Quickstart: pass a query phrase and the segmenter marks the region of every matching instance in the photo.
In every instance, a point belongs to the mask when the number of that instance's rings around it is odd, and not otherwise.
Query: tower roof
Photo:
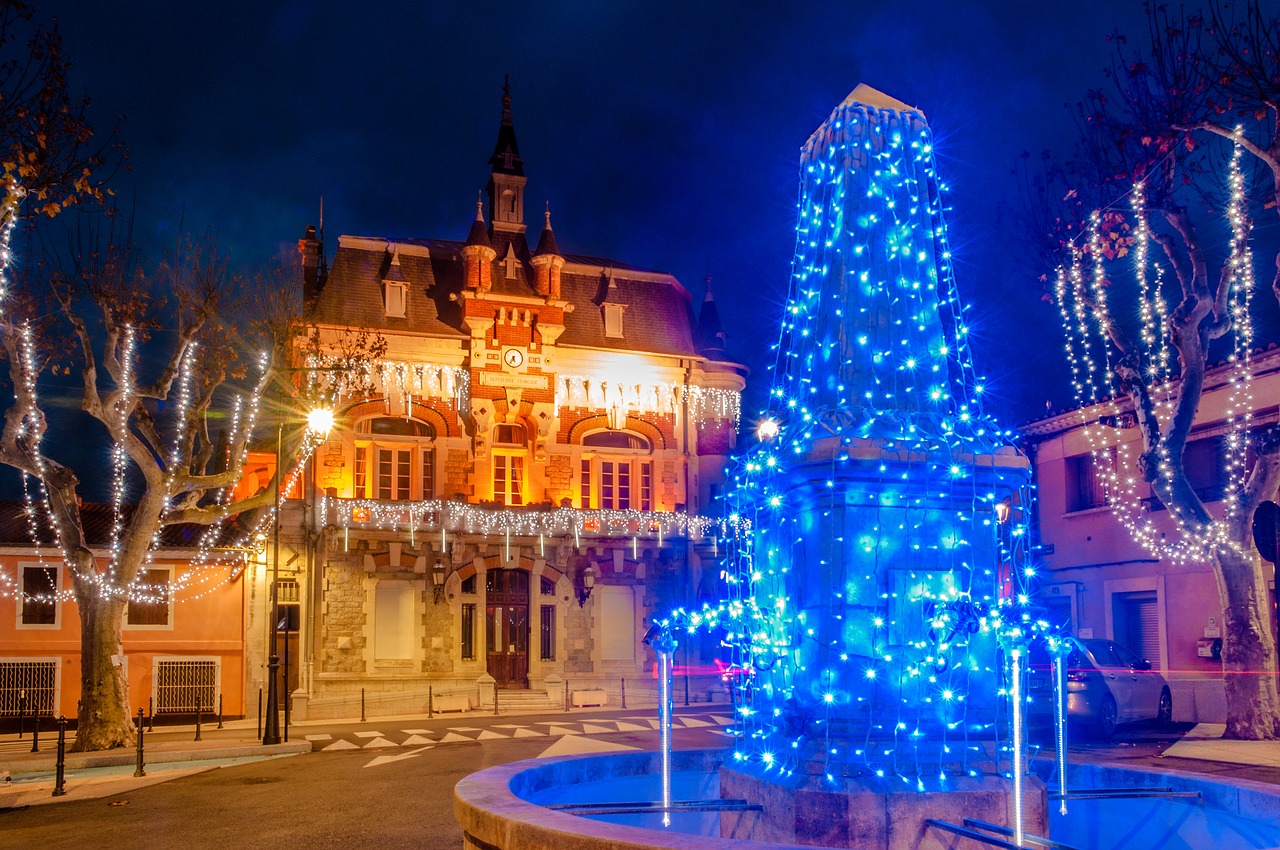
[[[465,246],[480,245],[487,247],[492,247],[487,228],[485,224],[483,212],[483,201],[478,198],[476,204],[476,214],[465,242]]]
[[[708,274],[705,280],[705,294],[698,318],[696,340],[698,352],[712,359],[724,359],[726,352],[725,340],[726,336],[718,311],[711,284],[711,278]]]
[[[559,252],[551,224],[549,205],[544,214],[545,218],[544,228],[534,253],[535,256],[548,255],[558,255]]]
[[[494,152],[489,161],[492,167],[492,173],[524,176],[523,161],[520,157],[512,120],[509,75],[504,75],[501,122]]]

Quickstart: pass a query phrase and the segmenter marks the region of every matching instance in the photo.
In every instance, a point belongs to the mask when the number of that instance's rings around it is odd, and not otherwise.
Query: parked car
[[[1126,647],[1109,640],[1068,638],[1071,647],[1066,657],[1067,720],[1073,725],[1081,727],[1103,739],[1111,738],[1118,724],[1139,721],[1153,721],[1163,726],[1172,722],[1172,694],[1165,679],[1151,664]],[[1053,668],[1047,649],[1037,645],[1030,651],[1028,692],[1030,717],[1041,720],[1053,718]]]

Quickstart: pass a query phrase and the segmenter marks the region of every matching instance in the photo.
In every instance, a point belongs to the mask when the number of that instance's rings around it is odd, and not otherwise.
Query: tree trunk
[[[78,599],[81,623],[81,703],[78,716],[78,727],[72,751],[93,751],[133,745],[135,740],[128,698],[128,687],[123,662],[122,629],[123,615],[127,600],[121,597],[104,598],[93,593]]]
[[[1226,739],[1271,740],[1280,737],[1280,704],[1276,682],[1277,662],[1276,645],[1270,624],[1272,607],[1265,575],[1253,558],[1236,551],[1221,549],[1216,557],[1215,571],[1223,604],[1223,667],[1227,712]]]

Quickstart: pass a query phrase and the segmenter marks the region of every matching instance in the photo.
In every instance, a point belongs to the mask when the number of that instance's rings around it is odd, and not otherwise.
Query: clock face
[[[524,353],[518,349],[509,349],[504,352],[503,360],[506,365],[512,368],[518,368],[524,363]]]

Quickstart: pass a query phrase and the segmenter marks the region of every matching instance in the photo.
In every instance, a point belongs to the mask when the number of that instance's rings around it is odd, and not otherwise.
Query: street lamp
[[[578,593],[578,601],[580,608],[585,606],[585,602],[591,597],[596,581],[596,571],[594,566],[588,565],[581,575],[581,587]]]
[[[271,588],[271,605],[266,713],[262,742],[265,746],[281,743],[279,717],[279,656],[277,652],[277,644],[279,624],[279,552],[280,522],[283,427],[287,423],[283,420],[278,424],[276,446],[276,464],[274,480],[274,531]],[[317,408],[307,414],[308,431],[324,437],[333,426],[334,413],[331,409]]]
[[[445,582],[446,567],[442,562],[438,562],[432,572],[432,582],[434,593],[434,604],[440,604],[443,598]]]

